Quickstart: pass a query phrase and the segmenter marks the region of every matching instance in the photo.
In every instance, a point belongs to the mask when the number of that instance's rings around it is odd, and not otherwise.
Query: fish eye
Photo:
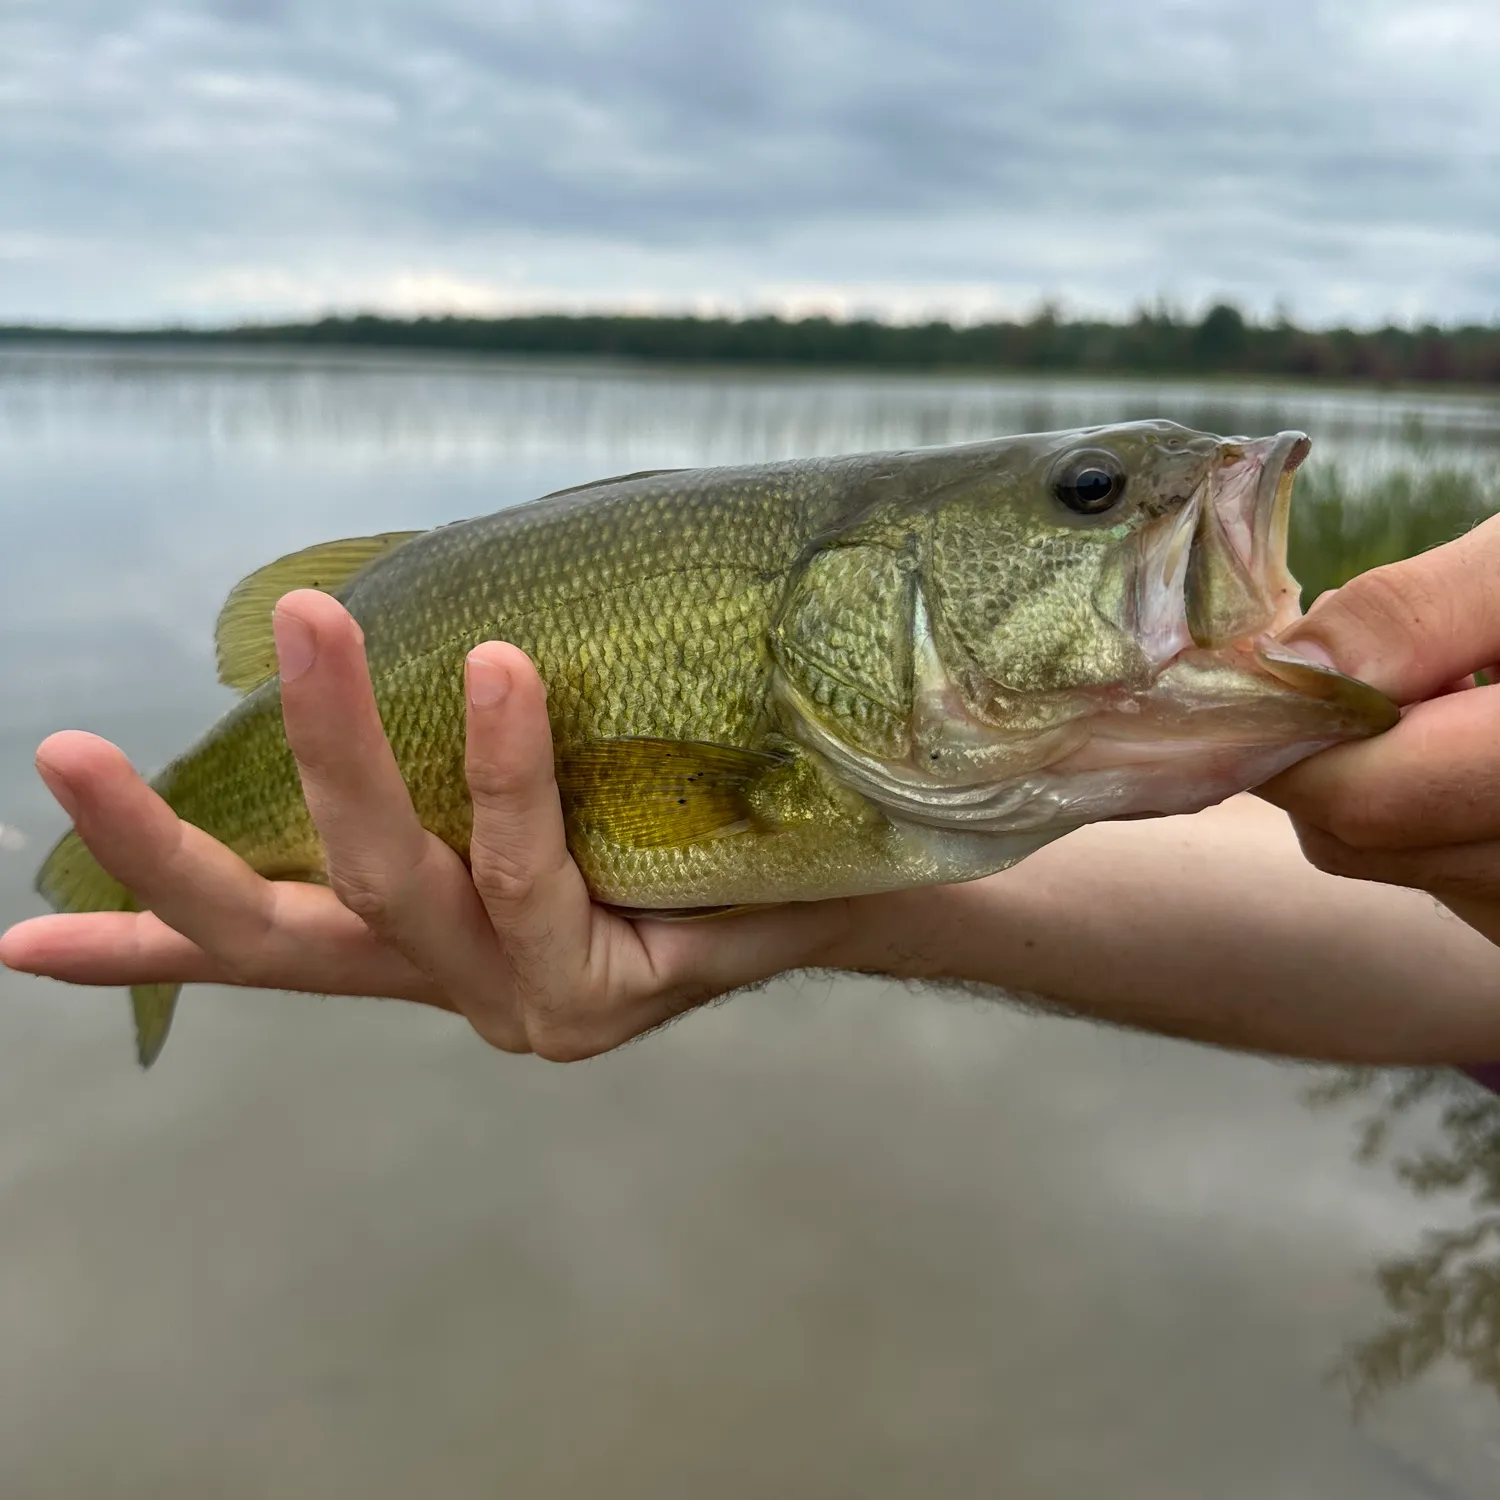
[[[1122,466],[1113,454],[1099,450],[1068,455],[1054,475],[1052,485],[1054,495],[1067,508],[1081,515],[1097,516],[1113,508],[1123,496],[1125,488],[1125,474]]]

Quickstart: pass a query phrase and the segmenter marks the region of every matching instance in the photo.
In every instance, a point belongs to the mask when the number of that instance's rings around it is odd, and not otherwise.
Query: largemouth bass
[[[599,902],[658,915],[826,898],[985,876],[1089,821],[1194,811],[1258,783],[1319,748],[1389,728],[1398,710],[1374,689],[1297,658],[1273,640],[1300,612],[1285,553],[1292,475],[1310,448],[1302,433],[1230,440],[1157,421],[911,451],[618,477],[426,532],[341,540],[282,558],[242,581],[218,623],[220,677],[245,697],[153,783],[170,805],[270,878],[320,880],[324,860],[284,735],[270,626],[275,600],[294,587],[319,587],[339,597],[362,627],[378,708],[422,822],[463,855],[472,820],[464,776],[463,658],[478,643],[500,637],[529,652],[545,681],[570,847]],[[70,833],[48,857],[37,887],[58,910],[131,910],[135,902]],[[133,990],[140,1057],[148,1065],[164,1044],[177,989],[146,985]]]

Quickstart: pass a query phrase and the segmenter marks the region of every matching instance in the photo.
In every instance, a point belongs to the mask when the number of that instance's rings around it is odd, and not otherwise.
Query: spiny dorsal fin
[[[608,477],[572,486],[543,495],[538,499],[547,500],[632,481],[672,474],[686,472],[680,468],[665,468],[636,471]]]
[[[364,567],[421,532],[407,531],[338,540],[313,546],[277,559],[247,576],[234,587],[220,613],[215,631],[219,680],[242,693],[249,691],[277,671],[271,624],[275,603],[286,593],[303,587],[338,594]]]
[[[752,830],[757,824],[748,794],[755,781],[787,763],[784,756],[707,743],[631,737],[591,742],[565,751],[558,763],[558,782],[566,810],[580,824],[624,848],[679,848],[704,840]]]

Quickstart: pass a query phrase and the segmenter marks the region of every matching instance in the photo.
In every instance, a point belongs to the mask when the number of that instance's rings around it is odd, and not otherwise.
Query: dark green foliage
[[[1196,363],[1205,370],[1238,369],[1245,363],[1250,343],[1250,331],[1242,315],[1232,306],[1220,304],[1213,307],[1193,332],[1192,350]]]
[[[1197,321],[1160,309],[1141,312],[1129,321],[1061,320],[1050,307],[1028,320],[957,326],[941,321],[908,326],[858,320],[652,316],[542,314],[496,318],[436,317],[402,319],[363,314],[298,324],[250,325],[224,329],[91,330],[0,326],[0,339],[79,339],[139,342],[273,344],[400,348],[480,354],[614,357],[682,363],[719,362],[962,371],[966,370],[1270,377],[1365,383],[1454,382],[1475,385],[1500,384],[1500,326],[1303,330],[1284,321],[1259,325],[1222,302]]]

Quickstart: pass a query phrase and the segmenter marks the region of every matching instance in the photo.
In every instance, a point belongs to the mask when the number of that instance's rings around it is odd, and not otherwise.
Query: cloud
[[[1045,296],[1113,312],[1163,293],[1188,303],[1226,293],[1261,311],[1283,302],[1308,318],[1492,317],[1500,312],[1500,89],[1500,16],[1491,2],[1287,0],[1023,0],[1001,7],[984,0],[756,0],[492,0],[110,3],[100,0],[12,0],[0,27],[0,318],[215,318],[355,306],[481,310],[527,305],[755,306],[784,297],[916,314],[1017,309]]]

